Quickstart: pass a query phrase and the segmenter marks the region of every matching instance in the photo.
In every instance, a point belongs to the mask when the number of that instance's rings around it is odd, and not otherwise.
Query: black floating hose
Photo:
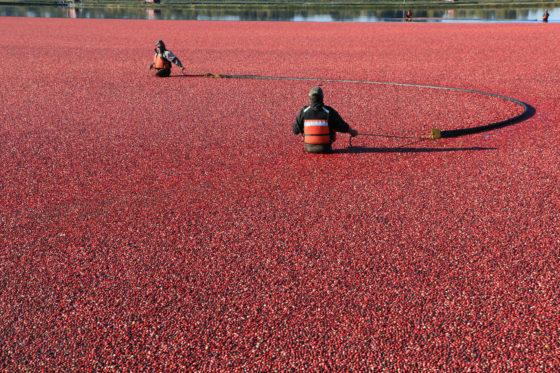
[[[522,107],[524,110],[521,114],[505,120],[470,128],[450,130],[440,130],[436,128],[432,129],[430,137],[390,136],[386,135],[364,134],[359,135],[387,137],[399,137],[404,138],[427,139],[451,138],[488,131],[491,130],[520,122],[531,117],[534,113],[534,109],[524,102],[506,96],[474,90],[457,88],[415,84],[373,81],[351,80],[340,79],[304,78],[280,77],[252,75],[213,75],[213,77],[217,77],[235,79],[250,79],[273,80],[313,81],[347,83],[364,84],[387,85],[446,90],[458,92],[463,92],[477,94],[494,97],[512,102]]]

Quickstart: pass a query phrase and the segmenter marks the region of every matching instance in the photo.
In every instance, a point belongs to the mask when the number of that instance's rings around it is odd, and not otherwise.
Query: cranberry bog
[[[560,24],[281,23],[2,18],[0,23],[2,52],[0,132],[0,370],[13,371],[289,371],[491,371],[541,371],[560,366],[560,315],[559,90],[558,85]],[[432,128],[446,130],[467,129],[519,116],[525,109],[514,102],[483,94],[415,86],[422,85],[467,89],[510,97],[527,104],[530,113],[521,120],[493,130],[438,140],[357,136],[349,147],[348,135],[340,133],[332,155],[305,155],[300,137],[291,134],[291,124],[307,100],[308,89],[321,83],[327,105],[333,106],[349,124],[362,133],[415,137],[428,135]],[[188,69],[184,77],[175,66],[170,78],[157,78],[149,70],[154,42],[162,38]],[[295,80],[201,77],[203,73],[313,79]],[[371,84],[328,80],[368,81],[410,84]]]

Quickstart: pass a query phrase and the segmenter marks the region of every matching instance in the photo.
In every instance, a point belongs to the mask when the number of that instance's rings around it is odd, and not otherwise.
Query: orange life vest
[[[305,119],[304,122],[304,144],[331,144],[331,133],[330,129],[328,125],[328,121],[324,119]]]
[[[171,67],[171,63],[165,59],[160,56],[160,55],[156,53],[154,57],[154,68],[157,69],[170,69]]]

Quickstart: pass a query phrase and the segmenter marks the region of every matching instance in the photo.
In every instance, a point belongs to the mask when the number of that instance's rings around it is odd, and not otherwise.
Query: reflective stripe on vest
[[[317,119],[308,119],[304,121],[304,143],[309,144],[330,144],[331,140],[330,131],[327,120]]]
[[[163,58],[158,54],[155,54],[154,59],[154,68],[159,69],[169,69],[172,67],[171,66],[170,62]]]

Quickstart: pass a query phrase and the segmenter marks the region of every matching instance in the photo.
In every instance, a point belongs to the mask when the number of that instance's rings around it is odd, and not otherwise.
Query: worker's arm
[[[296,119],[292,126],[293,133],[296,134],[303,134],[303,115],[304,113],[303,108],[298,114],[296,117]]]
[[[183,66],[181,62],[172,52],[167,50],[166,52],[165,50],[165,58],[169,61],[177,65],[178,67],[183,69]]]
[[[350,127],[342,118],[336,110],[330,107],[326,107],[329,111],[329,121],[333,129],[337,132],[347,133],[354,137],[358,135],[358,131]]]

